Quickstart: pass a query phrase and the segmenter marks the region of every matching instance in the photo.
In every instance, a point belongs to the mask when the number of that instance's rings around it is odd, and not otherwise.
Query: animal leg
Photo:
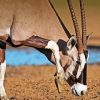
[[[57,43],[53,41],[49,41],[46,47],[44,48],[52,50],[53,53],[55,58],[57,71],[57,76],[55,81],[58,88],[59,93],[60,93],[62,89],[62,85],[64,80],[64,71],[62,66],[61,65],[61,60],[60,62],[61,58],[60,60],[59,48],[57,44],[55,44]]]
[[[5,52],[6,44],[1,41],[0,42],[0,100],[8,100],[5,90],[4,85],[4,78],[6,67],[5,54]]]
[[[59,77],[63,77],[64,72],[62,67],[61,64],[60,59],[59,48],[56,42],[55,42],[51,40],[51,41],[47,39],[46,39],[36,36],[33,35],[33,36],[28,39],[24,41],[21,41],[21,44],[26,46],[33,47],[39,49],[49,49],[53,52],[55,59],[57,68],[57,72]]]
[[[23,45],[36,48],[39,49],[47,49],[45,50],[50,49],[53,53],[55,58],[55,62],[57,70],[57,75],[56,79],[57,81],[56,82],[58,86],[59,84],[58,89],[59,87],[59,92],[61,92],[61,84],[63,83],[64,77],[64,71],[62,66],[61,65],[60,55],[59,52],[59,48],[56,42],[55,42],[51,40],[51,41],[47,39],[46,39],[36,36],[33,35],[33,36],[28,39],[24,41],[21,41],[22,45]],[[48,56],[50,53],[49,51]]]

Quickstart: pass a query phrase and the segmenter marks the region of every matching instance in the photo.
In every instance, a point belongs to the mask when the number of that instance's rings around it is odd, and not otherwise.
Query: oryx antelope
[[[41,52],[46,55],[49,60],[56,65],[56,72],[57,70],[55,81],[58,88],[59,92],[61,92],[61,85],[63,84],[63,80],[65,79],[71,87],[72,93],[76,95],[80,96],[86,93],[87,89],[86,77],[87,61],[88,54],[87,47],[86,23],[85,16],[84,6],[83,1],[85,0],[79,0],[80,4],[81,15],[82,29],[82,36],[81,34],[75,14],[72,4],[71,0],[67,0],[73,23],[75,29],[76,37],[72,36],[65,26],[52,4],[50,0],[0,0],[0,96],[1,100],[8,100],[5,90],[4,85],[4,76],[6,67],[5,54],[6,45],[7,43],[13,47],[26,46],[32,47],[35,48]]]

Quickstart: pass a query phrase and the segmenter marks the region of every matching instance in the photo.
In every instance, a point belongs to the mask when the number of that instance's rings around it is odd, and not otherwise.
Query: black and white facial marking
[[[88,55],[88,51],[84,51],[83,53],[79,54],[79,57],[76,51],[75,53],[75,45],[72,44],[73,40],[74,42],[75,40],[76,39],[72,38],[70,40],[69,38],[68,45],[69,50],[68,48],[67,53],[67,54],[72,57],[73,60],[71,64],[66,70],[65,74],[65,78],[70,86],[71,86],[72,93],[78,96],[84,95],[85,94],[87,90],[86,77],[86,73],[87,63]],[[70,45],[69,43],[70,41]]]
[[[75,62],[73,60],[73,64],[70,66],[69,67],[70,70],[66,71],[68,72],[67,77],[68,77],[67,80],[70,86],[71,86],[72,92],[74,94],[78,96],[84,95],[85,94],[87,90],[86,79],[86,73],[87,61],[85,57],[85,54],[83,53],[79,55],[79,60]],[[76,62],[76,66],[75,64]]]

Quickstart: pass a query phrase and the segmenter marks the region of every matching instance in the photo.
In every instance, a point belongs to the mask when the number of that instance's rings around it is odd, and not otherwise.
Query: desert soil
[[[65,82],[64,83],[63,90],[61,94],[58,94],[58,92],[54,82],[54,75],[56,70],[54,66],[40,66],[42,67],[25,66],[13,68],[14,67],[7,67],[6,73],[5,84],[6,91],[10,99],[11,100],[100,100],[100,69],[99,65],[89,65],[88,70],[88,91],[85,95],[80,97],[74,96],[71,92],[69,85]]]

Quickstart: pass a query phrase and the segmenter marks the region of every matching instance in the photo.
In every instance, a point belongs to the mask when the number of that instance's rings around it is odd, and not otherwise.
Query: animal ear
[[[76,44],[76,38],[73,36],[68,40],[67,45],[68,50],[71,50]]]
[[[92,31],[91,33],[90,33],[86,36],[86,40],[89,40],[93,33]]]

